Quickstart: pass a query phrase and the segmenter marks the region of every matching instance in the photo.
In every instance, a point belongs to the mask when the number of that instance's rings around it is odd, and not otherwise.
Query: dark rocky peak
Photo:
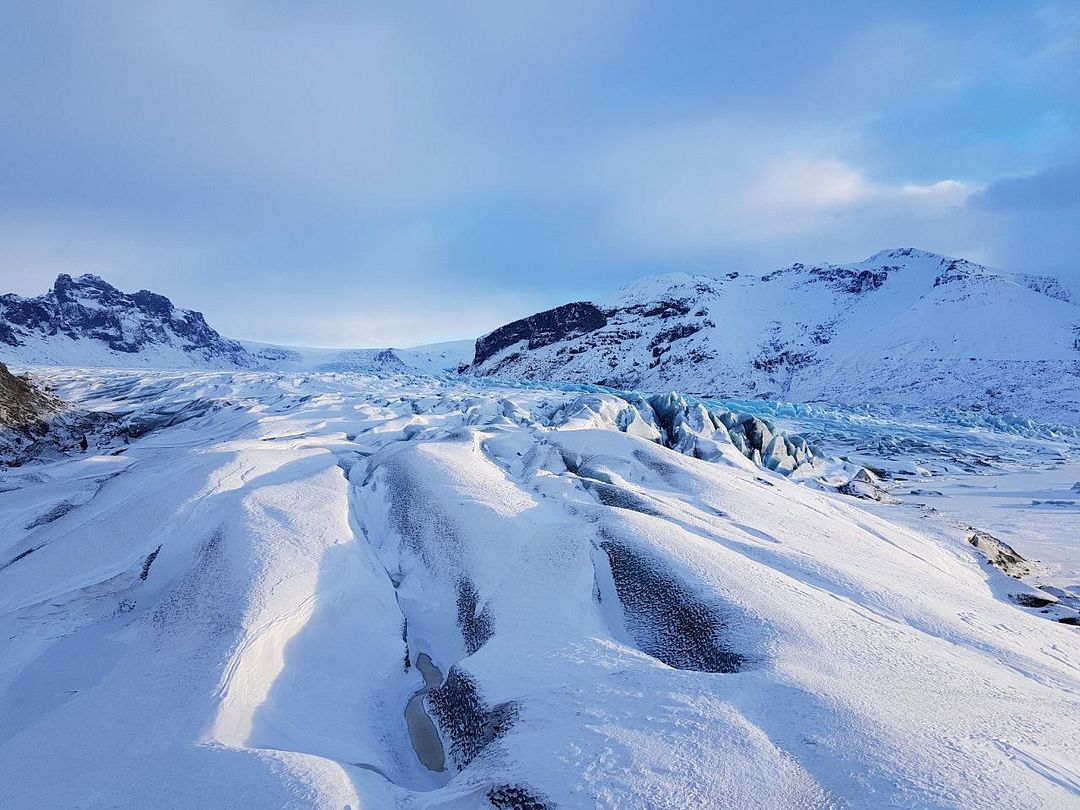
[[[171,317],[175,309],[171,301],[165,296],[146,290],[140,290],[130,295],[131,300],[141,309],[149,313],[167,317]],[[202,313],[191,311],[186,311],[187,314],[203,318]]]
[[[941,263],[941,268],[933,283],[934,287],[970,280],[974,278],[990,278],[993,274],[988,273],[986,268],[964,259],[950,259],[942,256]]]
[[[885,266],[874,269],[857,269],[833,265],[809,268],[808,272],[812,280],[826,283],[838,291],[857,295],[876,290],[881,288],[891,273],[900,270],[899,266]]]
[[[113,352],[136,353],[150,346],[169,346],[210,359],[223,359],[230,363],[245,365],[248,355],[239,343],[224,338],[207,324],[202,314],[191,310],[177,309],[167,297],[147,290],[127,294],[95,275],[87,274],[74,277],[60,273],[49,292],[33,298],[24,298],[11,294],[0,296],[0,341],[14,347],[61,334],[75,340],[92,340],[102,343]]]
[[[117,296],[122,295],[119,290],[111,285],[99,276],[92,274],[84,274],[74,278],[68,274],[59,274],[53,285],[52,290],[56,297],[61,300],[71,297],[81,291],[99,294]]]
[[[473,363],[477,365],[506,348],[523,341],[528,341],[528,349],[535,349],[602,328],[607,325],[607,317],[601,309],[589,302],[575,302],[541,312],[505,325],[477,339]]]

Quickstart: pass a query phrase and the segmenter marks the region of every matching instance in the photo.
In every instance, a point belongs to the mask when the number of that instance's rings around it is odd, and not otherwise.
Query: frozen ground
[[[1038,591],[994,568],[962,537],[961,523],[995,534],[1049,567],[1031,574],[1063,585],[1076,570],[1076,504],[1080,494],[1059,492],[1075,471],[1075,437],[1036,423],[968,424],[957,415],[865,414],[774,408],[773,420],[816,434],[822,447],[882,470],[881,488],[902,502],[888,505],[821,491],[823,476],[769,473],[710,428],[683,435],[679,453],[652,440],[662,432],[646,410],[610,393],[386,375],[37,369],[60,396],[97,415],[77,434],[0,478],[0,807],[368,807],[1067,807],[1080,805],[1080,629],[1053,620],[1069,607],[1023,607],[1013,597]]]

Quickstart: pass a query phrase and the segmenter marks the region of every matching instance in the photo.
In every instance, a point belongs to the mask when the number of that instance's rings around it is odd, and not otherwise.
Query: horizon
[[[477,2],[450,9],[358,8],[337,4],[299,9],[258,3],[69,6],[50,2],[0,9],[0,96],[6,147],[0,158],[0,289],[38,295],[59,273],[100,275],[121,289],[145,287],[201,310],[220,333],[283,344],[326,347],[422,344],[455,339],[570,300],[594,300],[640,277],[669,272],[762,273],[791,263],[856,262],[887,245],[909,244],[1017,273],[1050,274],[1075,284],[1080,269],[1080,8],[1066,3],[960,5],[841,3],[809,10],[778,4],[689,4],[676,14],[656,3],[528,6]]]
[[[440,345],[475,341],[500,327],[528,317],[542,310],[504,318],[495,324],[469,335],[396,345],[392,344],[368,345],[343,344],[339,345],[325,344],[320,345],[268,340],[258,336],[233,335],[222,332],[207,318],[208,325],[218,331],[223,337],[251,344],[302,349],[331,349],[335,350],[354,349],[430,349]],[[189,305],[175,300],[169,292],[144,287],[125,289],[118,286],[102,275],[88,272],[77,276],[67,273],[59,273],[46,289],[20,296],[26,298],[31,298],[46,294],[54,289],[55,282],[62,276],[76,279],[91,278],[101,281],[125,294],[137,292],[150,292],[165,296],[178,309],[193,311],[206,317],[206,313],[197,303]],[[840,262],[822,262],[826,264],[841,266],[855,264],[872,259],[879,254],[901,251],[909,251],[951,259],[965,259],[960,256],[949,256],[909,245],[880,249],[862,259]],[[666,273],[657,273],[627,281],[615,289],[608,291],[608,295],[643,280],[681,274],[689,271],[671,271]],[[696,271],[689,274],[703,276],[707,278],[719,278],[721,274]],[[746,272],[741,274],[760,276],[783,268],[766,269],[763,273]],[[992,270],[1011,273],[1007,268],[987,267]],[[590,300],[594,303],[602,301],[602,295]],[[560,300],[555,306],[573,302]]]

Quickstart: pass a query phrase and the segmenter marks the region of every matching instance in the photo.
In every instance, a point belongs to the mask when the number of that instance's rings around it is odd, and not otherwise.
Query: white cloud
[[[783,131],[746,122],[713,121],[650,132],[628,140],[615,150],[615,158],[608,162],[608,224],[612,240],[659,254],[677,255],[722,248],[743,247],[813,234],[832,233],[883,218],[906,222],[945,216],[960,207],[981,185],[950,178],[925,183],[879,181],[840,154],[849,139],[843,132]]]

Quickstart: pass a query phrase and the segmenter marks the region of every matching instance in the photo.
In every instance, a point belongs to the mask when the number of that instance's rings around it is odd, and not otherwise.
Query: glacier
[[[31,376],[63,404],[48,435],[0,469],[0,805],[15,807],[504,807],[1067,807],[1080,802],[1080,634],[1075,626],[1077,509],[1075,491],[1079,440],[1071,428],[1031,420],[903,407],[852,408],[646,395],[594,386],[430,376],[408,372],[190,371],[33,367]],[[786,437],[805,462],[788,471],[740,448],[730,429],[752,417],[770,429],[756,449]],[[999,539],[1032,562],[1021,576],[993,565],[974,529]],[[859,470],[889,499],[854,498],[837,492]]]

